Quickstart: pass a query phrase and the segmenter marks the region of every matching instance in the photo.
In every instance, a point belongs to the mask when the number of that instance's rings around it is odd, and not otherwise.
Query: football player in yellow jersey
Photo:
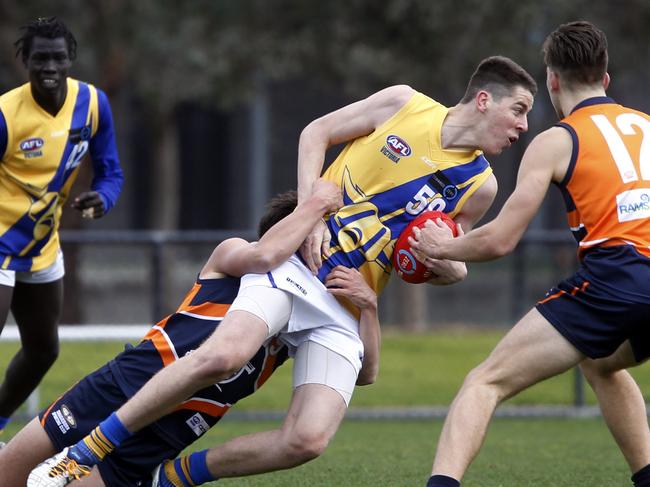
[[[364,352],[359,335],[359,320],[330,294],[325,273],[319,274],[319,269],[340,265],[357,268],[374,291],[380,290],[391,268],[386,264],[401,229],[428,207],[442,207],[469,229],[485,212],[495,197],[496,182],[482,153],[495,154],[512,145],[527,128],[527,114],[532,108],[536,85],[528,73],[510,59],[495,56],[482,61],[470,81],[465,97],[453,108],[447,108],[404,85],[388,88],[311,123],[301,134],[299,152],[299,199],[309,198],[313,183],[319,177],[327,146],[348,141],[349,145],[327,176],[344,189],[344,207],[318,226],[304,261],[295,256],[266,274],[243,275],[239,293],[218,329],[194,352],[162,370],[110,418],[101,423],[97,432],[114,446],[164,414],[196,390],[225,378],[245,364],[268,336],[280,332],[284,341],[297,350],[294,365],[294,390],[286,419],[280,429],[248,435],[231,441],[231,448],[212,450],[198,476],[202,481],[224,477],[236,477],[294,467],[321,455],[340,425],[352,396]],[[463,263],[429,261],[430,265],[446,284],[462,279],[466,273]],[[80,443],[67,451],[71,458],[83,465],[95,465],[100,459]],[[65,485],[62,474],[52,473],[39,487]],[[196,485],[196,477],[189,475],[190,479],[159,484],[163,487]],[[324,266],[320,266],[322,236],[326,236]],[[364,153],[372,145],[372,153]]]
[[[576,273],[558,284],[509,331],[484,362],[468,375],[451,406],[441,434],[428,487],[457,487],[482,444],[495,408],[502,402],[537,382],[564,372],[579,364],[595,393],[606,422],[628,464],[635,487],[650,487],[650,432],[643,395],[626,368],[638,365],[650,359],[650,158],[647,150],[650,137],[650,115],[621,105],[605,95],[609,85],[607,40],[604,33],[589,22],[578,21],[561,25],[545,39],[543,50],[547,73],[547,89],[560,122],[535,137],[526,150],[519,169],[516,188],[494,220],[460,238],[451,240],[434,225],[417,233],[410,244],[431,257],[481,261],[495,259],[513,250],[542,202],[552,182],[563,191],[570,226],[579,245],[580,266]],[[589,478],[575,485],[613,485],[611,480],[599,479],[590,472]]]
[[[58,355],[57,325],[62,304],[64,264],[58,237],[60,215],[84,156],[89,154],[93,164],[94,175],[91,191],[80,193],[71,204],[87,218],[98,218],[106,214],[115,203],[121,190],[122,176],[115,143],[111,110],[105,94],[92,86],[67,77],[75,55],[77,43],[73,35],[60,20],[53,18],[35,20],[24,27],[22,37],[16,42],[17,54],[21,56],[28,73],[29,82],[0,96],[0,331],[11,308],[20,332],[22,347],[10,363],[0,390],[0,431],[11,415],[35,388]]]

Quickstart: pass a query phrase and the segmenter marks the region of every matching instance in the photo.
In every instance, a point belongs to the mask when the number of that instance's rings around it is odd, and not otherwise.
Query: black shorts
[[[631,245],[598,248],[588,251],[576,273],[571,277],[561,282],[547,293],[546,298],[537,303],[536,308],[563,336],[585,355],[593,359],[609,356],[626,340],[630,340],[636,361],[641,362],[650,356],[650,260],[637,252]]]
[[[109,366],[105,365],[80,381],[39,415],[39,419],[54,446],[59,450],[74,444],[86,436],[102,421],[129,399],[117,385]],[[128,439],[101,462],[98,467],[106,487],[131,487],[136,486],[151,487],[151,471],[164,460],[174,458],[180,453],[179,449],[170,445],[150,428],[145,428]]]

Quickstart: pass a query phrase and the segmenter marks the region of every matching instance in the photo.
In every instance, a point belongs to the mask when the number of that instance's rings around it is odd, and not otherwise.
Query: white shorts
[[[288,261],[266,274],[249,274],[242,277],[239,294],[228,311],[243,310],[250,312],[266,322],[269,329],[269,336],[281,333],[281,339],[290,346],[293,352],[304,342],[313,341],[342,356],[350,362],[358,375],[363,357],[363,345],[359,336],[357,319],[351,315],[325,287],[300,261],[297,257],[292,256]]]
[[[347,406],[349,406],[357,378],[357,372],[350,362],[342,356],[313,341],[306,341],[298,347],[294,358],[293,373],[293,389],[305,384],[320,384],[325,385],[337,391],[343,398]]]
[[[25,272],[21,271],[4,270],[0,269],[0,285],[15,287],[15,281],[33,284],[40,284],[49,283],[60,279],[65,275],[63,253],[59,249],[55,262],[47,268],[36,271],[29,271]]]

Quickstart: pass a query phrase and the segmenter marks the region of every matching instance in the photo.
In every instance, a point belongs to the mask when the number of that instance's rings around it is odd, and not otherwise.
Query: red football
[[[454,237],[458,236],[456,225],[452,218],[445,213],[438,211],[426,211],[414,219],[403,231],[400,235],[395,244],[393,254],[393,264],[397,273],[400,278],[409,283],[423,283],[430,279],[434,275],[426,267],[423,263],[416,259],[410,250],[410,246],[408,242],[408,237],[412,236],[414,227],[423,228],[427,220],[435,220],[439,218],[451,228]]]

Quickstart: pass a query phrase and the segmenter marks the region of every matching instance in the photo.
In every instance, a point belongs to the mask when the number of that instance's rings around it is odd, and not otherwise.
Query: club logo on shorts
[[[68,407],[64,404],[61,407],[61,412],[64,418],[67,422],[72,428],[76,428],[77,425],[76,420],[74,416]]]
[[[74,416],[68,407],[63,403],[60,408],[52,413],[52,417],[62,433],[65,434],[72,428],[76,428],[77,426],[76,420]]]
[[[389,135],[386,139],[385,145],[379,151],[393,162],[398,163],[401,158],[410,156],[412,152],[410,146],[404,139],[396,135]]]

